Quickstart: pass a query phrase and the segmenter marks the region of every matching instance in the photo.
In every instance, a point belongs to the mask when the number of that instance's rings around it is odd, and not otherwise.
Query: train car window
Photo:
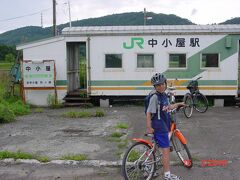
[[[186,68],[186,54],[169,54],[169,68]]]
[[[219,67],[219,54],[217,53],[208,54],[206,53],[207,54],[202,54],[202,58],[201,67],[204,68],[210,68],[215,67],[213,68]]]
[[[154,68],[154,55],[152,54],[138,54],[137,57],[137,68]]]
[[[122,55],[120,54],[105,54],[105,68],[122,68]]]

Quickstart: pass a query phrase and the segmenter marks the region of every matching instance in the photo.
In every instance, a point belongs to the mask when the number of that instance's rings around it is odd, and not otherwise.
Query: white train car
[[[151,76],[156,72],[164,73],[168,79],[168,83],[172,83],[177,88],[176,95],[184,95],[187,91],[186,86],[190,80],[202,77],[199,81],[199,86],[202,93],[208,96],[219,96],[234,97],[238,96],[239,82],[239,55],[240,33],[240,25],[171,25],[167,26],[125,26],[79,27],[65,28],[60,36],[31,43],[17,46],[17,50],[23,50],[23,60],[39,61],[44,60],[54,60],[56,69],[56,76],[55,89],[51,88],[27,87],[24,92],[26,100],[33,104],[44,105],[47,103],[46,97],[56,90],[58,99],[62,101],[64,97],[73,93],[80,95],[82,92],[86,92],[88,96],[99,98],[113,97],[146,96],[152,88],[150,81]],[[23,73],[27,70],[23,69]]]

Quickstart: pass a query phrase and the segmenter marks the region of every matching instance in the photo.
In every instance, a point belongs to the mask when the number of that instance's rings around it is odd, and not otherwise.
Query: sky
[[[235,17],[240,17],[240,0],[56,0],[57,4],[57,24],[61,24],[69,22],[69,7],[70,7],[71,17],[71,21],[104,16],[106,15],[117,14],[127,12],[138,12],[143,11],[145,7],[148,12],[160,13],[167,14],[174,14],[183,18],[186,18],[196,24],[210,24],[223,22]],[[0,11],[0,33],[26,26],[37,26],[48,27],[52,25],[52,8],[53,0],[1,0]],[[69,1],[70,6],[68,4]]]

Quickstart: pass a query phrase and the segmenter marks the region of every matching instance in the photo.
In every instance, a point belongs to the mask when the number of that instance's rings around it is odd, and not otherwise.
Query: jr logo
[[[123,47],[126,49],[130,49],[134,48],[134,44],[137,44],[139,48],[143,49],[143,47],[144,39],[139,37],[132,37],[131,40],[130,46],[129,44],[128,46],[126,42],[123,43]]]

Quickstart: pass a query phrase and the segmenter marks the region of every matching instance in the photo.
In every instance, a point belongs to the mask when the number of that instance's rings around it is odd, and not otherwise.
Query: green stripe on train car
[[[185,78],[189,79],[194,77],[204,71],[206,70],[200,69],[200,55],[203,53],[220,53],[220,61],[224,61],[225,60],[229,57],[236,53],[237,53],[238,49],[237,50],[238,44],[238,42],[240,38],[240,35],[228,35],[205,48],[200,51],[187,59],[187,69],[185,70],[168,70],[164,72],[167,78]],[[226,48],[225,42],[226,44],[226,38],[227,38],[231,37],[232,39],[232,44],[235,44],[230,48]]]
[[[93,80],[95,81],[91,81],[91,85],[94,86],[139,86],[147,82],[146,80],[95,80],[97,81]]]
[[[67,84],[67,80],[57,80],[56,83],[57,86],[66,86]]]
[[[93,80],[95,81],[91,81],[91,85],[93,86],[144,86],[141,84],[147,83],[147,81],[143,80],[133,80],[129,81],[123,80],[104,80],[106,81],[101,80],[97,81],[98,80]],[[220,86],[233,86],[237,85],[237,80],[199,80],[199,85],[203,85]],[[187,85],[189,81],[186,82],[181,85],[181,86],[185,86]],[[146,86],[148,86],[147,84]],[[138,87],[140,88],[142,87]]]
[[[237,86],[237,80],[198,80],[198,84],[201,86],[211,86],[209,85],[214,86]],[[188,81],[182,84],[183,86],[187,86],[188,84],[188,83],[192,80]]]

